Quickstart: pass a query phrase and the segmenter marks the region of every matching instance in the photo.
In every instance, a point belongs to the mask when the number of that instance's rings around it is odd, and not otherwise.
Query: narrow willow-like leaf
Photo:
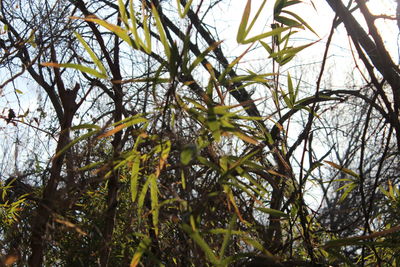
[[[59,157],[61,155],[67,151],[67,150],[80,141],[90,137],[91,136],[97,133],[99,131],[91,131],[77,138],[72,141],[67,145],[59,151],[58,151],[54,157],[55,158]]]
[[[130,264],[130,267],[137,267],[140,262],[140,260],[143,254],[147,251],[150,246],[151,242],[151,240],[149,237],[145,236],[139,244],[139,245],[137,248],[135,253],[134,254]]]
[[[147,119],[140,117],[139,118],[131,119],[125,123],[120,124],[115,127],[115,128],[108,131],[102,134],[97,137],[99,139],[107,137],[113,135],[122,130],[135,124],[137,124],[147,122]]]
[[[228,197],[229,201],[233,206],[236,214],[241,222],[248,225],[249,223],[243,218],[237,205],[231,188],[228,185],[224,184],[223,187],[225,193]]]
[[[244,10],[237,34],[237,38],[236,38],[238,43],[242,43],[245,40],[246,36],[246,30],[251,10],[251,0],[248,0]]]
[[[249,244],[255,248],[256,249],[260,251],[268,258],[274,261],[276,261],[280,260],[269,251],[262,246],[258,241],[251,237],[245,236],[241,238],[245,243]]]
[[[131,194],[131,198],[133,202],[135,202],[138,192],[138,184],[140,165],[140,155],[137,151],[133,151],[134,155],[133,154],[133,159],[131,171],[130,188]]]
[[[224,233],[224,238],[222,243],[219,255],[219,259],[223,259],[223,258],[225,254],[226,249],[229,244],[230,239],[232,234],[232,230],[234,229],[236,222],[236,216],[233,216],[230,221],[228,228],[225,234]]]
[[[260,82],[270,82],[271,80],[265,78],[267,77],[276,75],[276,73],[266,73],[264,74],[257,74],[243,75],[239,75],[231,79],[232,82],[243,82],[247,81]]]
[[[119,11],[121,16],[120,17],[121,21],[123,22],[126,27],[129,27],[128,18],[125,6],[122,0],[118,0]],[[131,3],[131,0],[130,1]]]
[[[266,43],[262,41],[260,41],[260,42],[264,48],[265,48],[268,53],[268,54],[272,54],[273,52],[272,48]]]
[[[360,245],[369,244],[375,245],[384,242],[370,242],[371,239],[395,234],[399,232],[400,230],[400,225],[398,225],[382,231],[376,232],[374,232],[368,235],[358,236],[356,236],[340,239],[328,241],[323,247],[324,248],[338,247],[356,244]],[[394,244],[397,245],[398,247],[398,244]]]
[[[186,178],[184,172],[184,170],[181,170],[181,180],[182,188],[185,189],[186,189]]]
[[[130,31],[133,35],[133,39],[134,38],[137,45],[141,47],[144,47],[144,45],[139,36],[137,29],[138,27],[136,17],[136,13],[134,10],[133,4],[133,0],[130,0],[129,2],[130,18],[132,25],[128,27]],[[142,25],[145,27],[147,27],[147,25]],[[120,1],[122,0],[118,0]]]
[[[277,35],[285,31],[290,29],[292,27],[281,27],[274,29],[268,32],[258,35],[257,35],[253,37],[243,41],[242,44],[248,44],[268,37]]]
[[[138,197],[138,219],[140,224],[142,217],[142,211],[144,203],[145,198],[149,187],[150,181],[150,179],[148,178],[143,186],[141,191]]]
[[[130,31],[133,35],[133,37],[137,46],[141,47],[147,54],[151,54],[152,50],[151,49],[151,40],[149,27],[148,22],[148,16],[144,14],[143,15],[143,23],[142,21],[143,30],[145,38],[145,43],[139,36],[137,28],[138,28],[136,17],[136,12],[134,11],[133,0],[129,0],[130,20],[132,24],[131,26],[128,26]]]
[[[158,236],[159,228],[158,229],[159,213],[159,208],[158,195],[158,191],[157,178],[155,174],[153,174],[148,177],[148,178],[150,181],[150,193],[151,201],[152,215],[152,219],[155,232],[156,236]]]
[[[216,171],[220,171],[220,167],[214,163],[201,156],[197,156],[197,160],[202,164],[207,166]]]
[[[258,145],[259,143],[258,141],[247,135],[239,131],[233,131],[232,133],[238,137],[242,140],[246,142],[254,145]]]
[[[278,22],[290,27],[297,27],[301,26],[301,22],[300,24],[298,21],[282,16],[277,16],[273,19]]]
[[[78,169],[78,171],[86,171],[94,168],[100,165],[104,164],[104,161],[101,161],[97,162],[91,163]]]
[[[89,17],[83,18],[84,20],[96,23],[111,31],[128,44],[135,49],[140,49],[140,48],[129,35],[128,31],[122,28],[117,25],[111,24],[105,21],[92,16],[93,17]],[[82,18],[71,17],[76,19],[80,19]]]
[[[192,73],[192,72],[204,59],[207,55],[222,43],[222,41],[219,41],[214,43],[210,46],[197,57],[190,66],[188,70],[188,73]]]
[[[292,102],[291,103],[289,96],[288,98],[288,93],[284,92],[282,88],[281,90],[281,93],[284,101],[288,108],[293,109],[293,105],[294,106]]]
[[[257,207],[256,209],[262,212],[278,217],[289,217],[289,215],[281,211],[269,208],[267,208]]]
[[[207,118],[207,125],[213,136],[213,137],[216,141],[218,143],[221,137],[221,133],[220,128],[221,124],[217,119],[216,114],[210,111]]]
[[[258,18],[266,3],[266,0],[263,0],[262,4],[261,5],[257,11],[257,12],[252,20],[252,21],[249,26],[246,30],[246,34],[245,35],[247,36],[253,27]]]
[[[183,13],[180,5],[180,1],[178,0],[176,0],[178,9],[179,16],[182,18],[184,18],[187,14],[190,8],[193,1],[194,0],[189,0],[186,4],[184,8],[184,9]]]
[[[103,79],[107,78],[107,75],[100,72],[92,68],[85,66],[77,64],[69,63],[58,64],[58,63],[47,62],[45,63],[41,63],[42,66],[60,68],[64,67],[65,68],[70,68],[78,70],[82,72],[84,72],[94,76],[98,78]]]
[[[282,12],[290,15],[297,19],[298,21],[311,31],[316,35],[319,37],[318,35],[310,25],[309,27],[309,23],[308,25],[305,20],[303,20],[300,16],[295,13],[290,11],[285,10],[283,11]]]
[[[144,15],[143,22],[143,30],[145,38],[145,44],[142,44],[143,49],[144,49],[147,54],[151,54],[152,50],[151,39],[151,34],[150,32],[148,20],[150,18],[146,15]]]
[[[270,57],[275,58],[281,57],[289,55],[295,55],[299,52],[308,47],[316,43],[314,42],[312,43],[297,47],[292,47],[286,48],[280,51],[273,53],[270,54]]]
[[[160,153],[159,163],[156,169],[155,176],[156,174],[156,178],[158,178],[162,169],[163,169],[166,164],[171,148],[171,142],[168,140],[164,142],[156,147],[155,151],[156,153]]]
[[[351,193],[357,186],[357,184],[355,183],[351,183],[349,184],[348,184],[344,187],[348,187],[347,188],[343,193],[339,200],[339,203],[343,202],[347,197],[349,193]],[[344,189],[343,186],[342,189]]]
[[[213,252],[212,250],[206,242],[200,235],[198,232],[198,231],[193,230],[189,225],[183,223],[182,228],[193,240],[203,251],[211,263],[215,265],[219,265],[220,262],[219,261],[217,257]]]
[[[93,124],[81,124],[76,126],[71,127],[71,130],[87,129],[92,129],[99,130],[102,128],[98,126]]]
[[[170,82],[171,79],[169,78],[147,77],[149,78],[141,78],[129,79],[117,81],[113,81],[113,83],[118,84],[135,83],[143,82],[144,83],[153,83],[155,84],[166,83]]]
[[[359,175],[351,170],[343,167],[333,162],[329,161],[327,161],[325,160],[324,162],[337,169],[340,171],[350,175],[356,178],[359,178]]]
[[[300,3],[302,2],[297,0],[292,1],[284,0],[277,0],[274,5],[274,16],[279,15],[285,7],[286,7]]]
[[[295,103],[295,92],[293,84],[292,79],[289,72],[288,71],[287,82],[287,83],[289,95],[290,102],[293,104]]]
[[[155,4],[151,4],[152,9],[152,13],[155,19],[157,29],[159,33],[160,40],[164,47],[165,53],[169,62],[171,59],[171,50],[167,40],[164,28],[161,21],[160,17],[156,8],[154,5]]]
[[[98,58],[94,52],[89,46],[83,38],[76,32],[74,32],[75,35],[80,42],[84,47],[90,56],[92,60],[99,69],[102,74],[106,75],[106,70],[100,59]]]

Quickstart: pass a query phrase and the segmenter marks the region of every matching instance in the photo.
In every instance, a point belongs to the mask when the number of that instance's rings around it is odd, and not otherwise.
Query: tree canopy
[[[396,266],[400,261],[400,223],[399,151],[400,145],[400,72],[396,51],[390,44],[396,43],[400,25],[395,2],[387,0],[385,14],[374,12],[378,0],[334,0],[316,1],[278,0],[240,1],[239,14],[236,1],[220,0],[121,0],[21,1],[1,0],[0,5],[0,92],[3,109],[0,118],[1,143],[0,188],[0,266],[340,266]],[[321,36],[314,22],[330,19],[319,14],[321,8],[329,8],[332,16],[327,36]],[[349,36],[339,48],[333,43],[340,31]],[[227,40],[220,37],[227,33],[235,37]],[[307,6],[315,14],[301,12]],[[396,34],[386,34],[390,26]],[[337,50],[345,56],[338,60]]]

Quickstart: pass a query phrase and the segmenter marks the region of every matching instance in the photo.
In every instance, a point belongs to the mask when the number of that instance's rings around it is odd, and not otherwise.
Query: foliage
[[[8,39],[0,44],[4,52],[0,63],[12,65],[18,60],[24,62],[24,68],[4,83],[2,88],[26,71],[44,92],[51,107],[42,106],[30,121],[29,113],[2,116],[8,127],[28,127],[36,130],[38,140],[45,139],[51,144],[27,154],[30,163],[1,185],[3,264],[80,266],[109,265],[128,266],[260,266],[369,265],[392,265],[398,262],[399,201],[398,176],[398,149],[400,145],[400,129],[397,85],[400,80],[400,70],[391,60],[379,61],[376,56],[386,57],[387,53],[365,3],[356,0],[357,6],[345,7],[341,1],[328,1],[336,15],[326,47],[327,52],[336,26],[343,22],[366,69],[361,71],[366,79],[365,90],[322,90],[321,81],[328,56],[324,55],[315,91],[307,92],[302,78],[284,68],[318,41],[295,46],[296,36],[303,32],[317,33],[296,10],[302,1],[276,0],[272,9],[273,19],[270,29],[254,34],[266,8],[266,0],[254,9],[252,0],[245,2],[235,41],[244,52],[233,57],[226,54],[223,42],[217,39],[207,26],[207,12],[222,1],[173,1],[94,1],[76,0],[61,4],[47,2],[47,10],[37,7],[45,19],[40,22],[31,14],[32,32],[20,35],[28,15],[16,10],[23,18],[17,23],[3,7],[1,19]],[[251,68],[245,61],[253,55],[253,49],[267,53],[271,71],[263,72]],[[322,201],[316,208],[308,202],[306,189],[310,184],[319,185]],[[366,20],[372,37],[368,36],[352,14],[352,8],[359,9]],[[343,116],[342,108],[354,107],[354,116]],[[314,139],[323,144],[323,156],[315,146]],[[344,126],[346,120],[357,120],[358,126]],[[340,153],[343,140],[348,141],[344,153]],[[56,120],[46,119],[47,113],[55,114]],[[51,151],[47,160],[41,153],[46,150]],[[349,138],[339,135],[347,131]],[[15,88],[17,95],[24,92]]]

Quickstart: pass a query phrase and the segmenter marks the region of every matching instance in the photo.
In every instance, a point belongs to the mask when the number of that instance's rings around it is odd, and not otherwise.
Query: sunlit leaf
[[[90,56],[92,60],[99,69],[100,71],[100,73],[104,74],[106,77],[106,70],[100,59],[98,58],[94,52],[89,46],[83,38],[76,32],[74,32],[75,35],[80,42],[84,47]]]
[[[140,155],[138,152],[134,151],[135,152],[134,155],[131,170],[131,182],[130,180],[131,186],[130,188],[131,192],[131,198],[133,202],[135,201],[138,193],[138,184],[140,165]]]
[[[117,125],[116,127],[102,134],[97,137],[99,139],[103,138],[108,137],[115,134],[120,131],[135,124],[137,124],[146,122],[148,121],[144,118],[138,117],[140,118],[130,119],[128,122]]]
[[[292,27],[280,27],[275,29],[274,29],[265,33],[257,35],[248,39],[242,41],[242,44],[247,44],[272,36],[274,36],[285,31],[290,29]]]
[[[143,254],[147,251],[151,244],[151,240],[149,237],[145,236],[144,236],[136,250],[136,251],[134,254],[130,264],[130,267],[137,267],[140,262],[140,260]]]
[[[186,4],[184,8],[184,10],[182,13],[181,4],[180,6],[180,1],[178,0],[176,0],[178,9],[178,13],[182,19],[183,18],[187,15],[187,14],[190,8],[193,1],[194,0],[189,0]]]
[[[188,70],[188,73],[192,73],[192,72],[196,67],[198,64],[202,62],[207,55],[222,43],[222,41],[221,41],[213,43],[211,46],[210,46],[197,57],[190,66]]]
[[[151,6],[152,10],[152,13],[155,19],[157,29],[159,34],[160,40],[164,47],[165,53],[169,61],[170,59],[171,61],[171,49],[168,43],[163,25],[161,21],[161,19],[156,8],[152,2]]]
[[[70,68],[78,70],[92,75],[98,78],[104,79],[107,78],[107,75],[100,72],[92,68],[85,66],[77,64],[69,63],[60,64],[51,62],[44,62],[46,63],[41,63],[42,66],[60,68],[64,67],[65,68]]]
[[[359,178],[359,175],[351,170],[343,167],[333,162],[329,161],[323,161],[328,164],[334,168],[340,171],[352,176],[356,178]]]
[[[241,21],[239,27],[237,35],[237,41],[238,43],[242,43],[246,37],[246,30],[251,10],[251,0],[248,0],[243,13]]]
[[[128,44],[135,49],[140,49],[140,48],[130,37],[128,31],[124,29],[117,25],[111,24],[94,16],[89,16],[85,18],[82,19],[84,20],[96,23],[111,31]],[[74,17],[70,17],[73,19],[81,19],[83,18]]]

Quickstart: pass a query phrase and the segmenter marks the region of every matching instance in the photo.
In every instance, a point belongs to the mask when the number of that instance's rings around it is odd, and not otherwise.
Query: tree
[[[238,55],[228,53],[228,46],[220,41],[218,24],[210,26],[215,7],[226,5],[226,1],[125,1],[92,1],[46,2],[43,7],[33,0],[26,3],[31,9],[13,6],[12,2],[2,1],[0,20],[5,30],[1,63],[9,72],[1,87],[19,96],[22,92],[16,84],[25,75],[39,86],[43,96],[35,112],[10,105],[3,117],[7,128],[34,132],[35,139],[47,141],[25,156],[19,156],[20,146],[15,146],[15,160],[30,163],[16,166],[2,182],[2,221],[3,264],[80,266],[139,265],[187,266],[192,265],[303,266],[347,264],[392,264],[397,261],[398,222],[395,215],[398,210],[398,150],[400,146],[398,99],[399,70],[386,49],[374,21],[381,18],[371,14],[366,4],[360,0],[345,6],[338,0],[326,0],[336,14],[315,85],[308,91],[300,77],[285,69],[297,55],[314,43],[295,45],[294,39],[300,30],[315,33],[304,18],[292,11],[301,1],[276,0],[272,10],[273,20],[268,30],[256,34],[255,25],[260,22],[266,1],[257,6],[248,0],[235,39],[244,50]],[[343,24],[365,69],[355,63],[365,80],[363,84],[356,84],[357,91],[322,87],[332,35]],[[315,208],[307,199],[307,188],[311,183],[319,184],[323,200]],[[260,71],[245,62],[256,53],[264,53],[268,71]],[[33,134],[29,132],[25,137],[18,132],[14,139],[26,145]],[[354,14],[358,10],[368,26],[368,35]]]

